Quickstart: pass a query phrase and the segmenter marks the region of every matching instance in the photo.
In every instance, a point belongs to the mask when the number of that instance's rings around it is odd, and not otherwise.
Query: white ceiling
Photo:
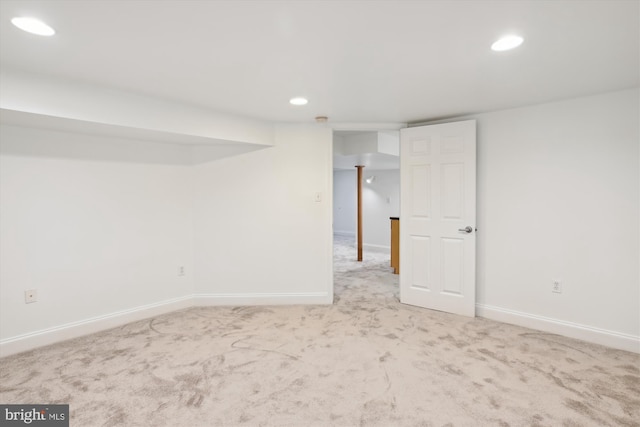
[[[367,171],[372,170],[399,170],[400,166],[399,157],[380,153],[364,153],[366,154],[344,156],[334,155],[333,160],[333,170],[354,170],[356,165],[363,165]]]
[[[400,166],[399,156],[381,152],[379,151],[378,140],[378,132],[372,131],[368,132],[356,131],[333,131],[334,138],[333,141],[334,146],[333,155],[333,170],[354,170],[355,165],[362,165],[368,170],[398,170]],[[358,144],[358,150],[353,150],[348,154],[341,153],[339,148],[341,143],[345,144],[353,143],[352,138],[362,136],[374,143],[376,149],[371,149],[371,144]],[[360,151],[357,155],[352,151]]]
[[[634,0],[504,1],[320,1],[92,0],[1,1],[0,6],[0,61],[3,68],[49,74],[104,85],[250,117],[279,121],[311,121],[316,115],[328,115],[331,122],[409,122],[506,108],[638,86],[640,75],[639,2]],[[8,22],[17,14],[41,17],[58,31],[54,37],[44,38],[23,33]],[[490,50],[491,43],[505,33],[519,33],[526,41],[515,51],[497,53]],[[304,107],[291,107],[287,101],[294,96],[308,96],[309,104]]]

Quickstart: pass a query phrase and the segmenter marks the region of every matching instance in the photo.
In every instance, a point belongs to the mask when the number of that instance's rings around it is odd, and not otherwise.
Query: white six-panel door
[[[400,239],[400,294],[402,303],[469,316],[475,316],[475,237],[476,193],[476,120],[459,122],[402,129],[400,147],[401,196]]]

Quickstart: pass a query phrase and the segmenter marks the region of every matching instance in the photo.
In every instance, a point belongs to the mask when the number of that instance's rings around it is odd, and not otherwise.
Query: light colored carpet
[[[0,403],[70,403],[71,426],[494,426],[640,426],[640,355],[478,318],[472,319],[401,305],[398,301],[397,276],[391,275],[387,256],[369,253],[364,264],[354,263],[355,250],[343,239],[336,244],[336,304],[327,306],[213,307],[187,309],[0,360]]]

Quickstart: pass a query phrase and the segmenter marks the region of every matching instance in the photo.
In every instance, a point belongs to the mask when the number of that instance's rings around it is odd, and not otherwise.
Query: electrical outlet
[[[30,290],[26,290],[25,293],[25,303],[28,303],[26,304],[37,302],[37,291],[36,289],[32,289]]]
[[[552,292],[555,293],[562,293],[562,284],[560,280],[558,279],[553,279],[552,282]]]
[[[183,266],[179,266],[178,269],[178,276],[185,276],[185,267]]]

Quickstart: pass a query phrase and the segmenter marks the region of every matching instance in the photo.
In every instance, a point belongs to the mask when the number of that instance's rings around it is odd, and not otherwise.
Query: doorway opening
[[[391,266],[391,217],[398,217],[400,205],[399,130],[334,130],[333,135],[333,224],[334,258],[334,277],[343,273],[345,268],[374,270],[380,273],[387,271],[393,274]],[[361,183],[362,195],[362,225],[363,261],[357,264],[357,191],[358,183],[356,166],[363,166]],[[334,298],[339,298],[340,288],[334,279]]]

